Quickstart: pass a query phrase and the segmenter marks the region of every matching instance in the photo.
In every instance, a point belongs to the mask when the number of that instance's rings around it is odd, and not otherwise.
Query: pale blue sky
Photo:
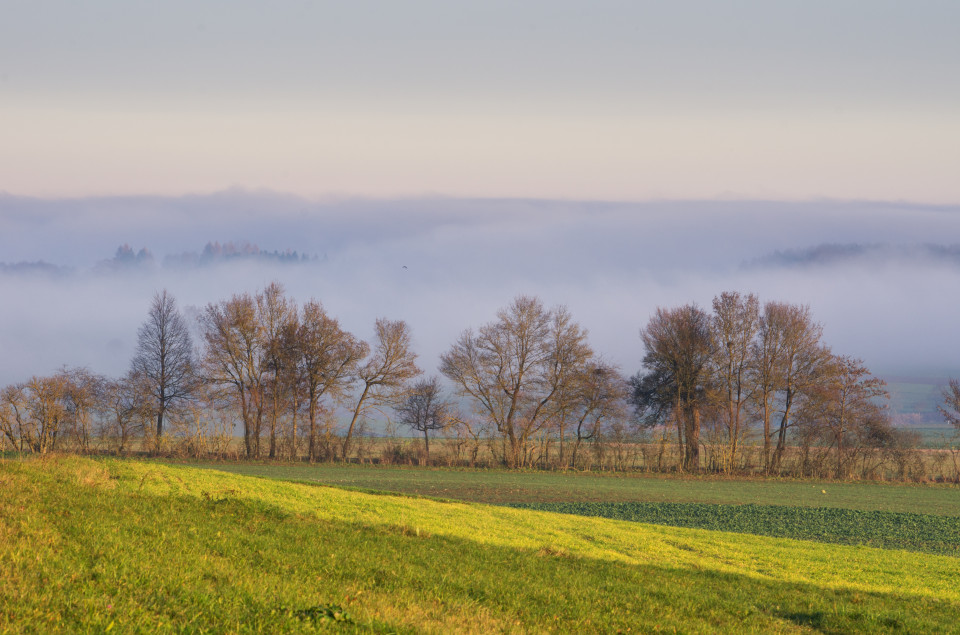
[[[507,196],[620,200],[728,197],[802,199],[822,197],[959,203],[960,192],[960,1],[824,1],[530,2],[255,2],[247,0],[212,2],[105,0],[90,2],[0,0],[0,192],[44,196],[205,192],[231,187],[262,187],[309,196],[340,194],[383,197],[437,193],[455,196]]]

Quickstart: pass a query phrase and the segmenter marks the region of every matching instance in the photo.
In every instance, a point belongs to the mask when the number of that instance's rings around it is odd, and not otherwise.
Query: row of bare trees
[[[261,457],[264,453],[263,443],[268,444],[267,457],[279,457],[285,431],[289,455],[297,456],[298,426],[306,425],[309,460],[349,455],[351,442],[359,424],[371,411],[386,408],[400,398],[410,380],[422,372],[416,367],[408,325],[401,321],[377,319],[373,343],[364,342],[342,328],[336,319],[328,315],[319,301],[311,300],[299,307],[276,282],[255,294],[236,294],[229,299],[207,305],[199,314],[198,323],[202,344],[192,382],[205,387],[231,403],[239,415],[246,457]],[[329,420],[337,408],[349,405],[351,419],[344,435],[335,441]],[[159,330],[151,327],[154,341],[161,339]],[[158,297],[152,313],[156,313],[163,297]]]
[[[36,377],[27,382],[9,386],[0,393],[0,427],[5,442],[16,450],[44,453],[66,443],[82,451],[105,449],[124,451],[134,436],[140,436],[160,452],[171,425],[200,439],[212,424],[211,411],[226,411],[233,415],[242,433],[245,457],[298,457],[305,439],[309,460],[349,456],[352,439],[370,414],[399,404],[405,399],[412,379],[419,375],[408,326],[402,321],[376,320],[373,342],[364,342],[342,328],[315,299],[299,307],[277,282],[254,294],[238,294],[200,309],[192,326],[166,290],[155,295],[146,320],[139,330],[137,348],[128,374],[120,380],[109,380],[84,369],[65,369],[50,377]],[[344,434],[337,434],[334,418],[337,409],[348,409],[349,423]],[[220,435],[233,436],[233,424]],[[94,435],[100,444],[93,448]]]
[[[910,440],[890,425],[884,405],[885,387],[859,360],[834,354],[822,341],[822,330],[807,307],[777,302],[760,303],[755,296],[729,292],[714,299],[711,313],[693,305],[657,310],[640,334],[646,350],[641,371],[629,379],[590,347],[587,333],[563,306],[547,307],[536,297],[518,296],[489,323],[465,330],[440,358],[440,373],[454,389],[447,395],[439,377],[422,378],[406,323],[377,319],[372,340],[364,341],[347,331],[314,299],[299,306],[276,282],[253,294],[244,293],[198,308],[188,320],[167,291],[156,294],[138,338],[129,374],[115,381],[81,369],[66,369],[0,390],[0,439],[17,451],[42,453],[66,445],[81,450],[127,451],[137,439],[143,448],[162,452],[177,437],[198,454],[228,447],[239,433],[243,456],[319,460],[349,459],[369,418],[391,420],[423,436],[423,451],[429,461],[431,434],[450,438],[457,460],[475,461],[481,447],[495,462],[512,467],[628,464],[627,455],[663,466],[664,456],[675,456],[682,470],[740,470],[757,457],[765,473],[782,473],[787,454],[819,467],[828,456],[835,476],[845,476],[868,449],[906,447]],[[953,381],[943,414],[960,429],[960,383]],[[665,453],[668,436],[675,450]]]
[[[763,447],[762,464],[768,474],[781,470],[790,432],[794,432],[792,442],[832,448],[836,474],[841,476],[863,446],[895,443],[898,432],[891,425],[883,401],[889,397],[881,380],[872,376],[861,360],[835,354],[822,341],[822,329],[805,306],[770,301],[762,306],[756,296],[727,291],[714,299],[711,314],[695,305],[658,310],[641,334],[646,350],[642,370],[631,379],[633,403],[642,421],[649,425],[663,424],[675,427],[684,469],[695,470],[700,468],[701,430],[708,425],[723,438],[726,450],[720,458],[719,470],[735,470],[745,439],[758,434]]]
[[[43,454],[66,444],[85,452],[98,448],[102,439],[110,437],[113,444],[112,449],[122,452],[129,448],[133,440],[143,429],[144,419],[150,414],[144,406],[144,395],[136,393],[142,386],[131,383],[127,379],[111,380],[82,368],[64,368],[49,377],[35,376],[25,382],[7,386],[0,391],[0,440],[15,451]]]

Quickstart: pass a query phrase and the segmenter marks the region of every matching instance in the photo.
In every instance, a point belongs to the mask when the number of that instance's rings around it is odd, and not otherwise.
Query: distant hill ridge
[[[823,243],[808,248],[791,250],[778,250],[747,263],[747,267],[793,267],[824,266],[848,263],[903,262],[923,262],[956,266],[960,267],[960,244],[946,245],[928,243],[899,245],[886,243],[863,244],[857,243],[838,244],[834,243]]]

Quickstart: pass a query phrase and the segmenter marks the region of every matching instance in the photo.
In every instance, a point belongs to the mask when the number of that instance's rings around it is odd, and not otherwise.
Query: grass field
[[[0,632],[311,632],[333,629],[384,632],[595,632],[946,632],[955,628],[960,606],[957,558],[904,551],[844,546],[704,530],[671,528],[617,520],[362,492],[136,461],[55,458],[0,463]]]
[[[742,504],[828,507],[860,510],[960,516],[960,488],[955,485],[929,484],[815,482],[802,480],[741,479],[565,472],[523,472],[503,470],[462,470],[333,464],[293,465],[242,463],[202,463],[195,466],[248,475],[279,479],[489,503],[602,502],[681,502],[731,505]]]

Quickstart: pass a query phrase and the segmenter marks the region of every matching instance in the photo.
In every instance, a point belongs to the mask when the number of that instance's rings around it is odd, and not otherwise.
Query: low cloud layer
[[[482,325],[518,293],[537,294],[548,304],[566,304],[590,333],[594,348],[632,374],[644,353],[637,334],[656,307],[695,302],[708,307],[713,296],[727,289],[758,293],[761,299],[809,304],[835,351],[862,357],[877,373],[936,376],[960,374],[960,339],[957,335],[960,208],[850,202],[655,202],[631,204],[522,200],[411,199],[386,201],[348,200],[311,201],[271,193],[232,191],[212,195],[175,198],[112,198],[47,201],[0,195],[0,385],[51,372],[62,364],[81,365],[114,376],[126,371],[138,329],[156,289],[168,288],[183,306],[200,306],[280,280],[300,303],[316,297],[356,335],[369,338],[377,316],[404,319],[411,324],[423,367],[433,373],[439,356],[465,327]],[[206,244],[247,245],[247,252],[228,258],[202,258]],[[130,246],[127,259],[116,262],[121,244]]]

